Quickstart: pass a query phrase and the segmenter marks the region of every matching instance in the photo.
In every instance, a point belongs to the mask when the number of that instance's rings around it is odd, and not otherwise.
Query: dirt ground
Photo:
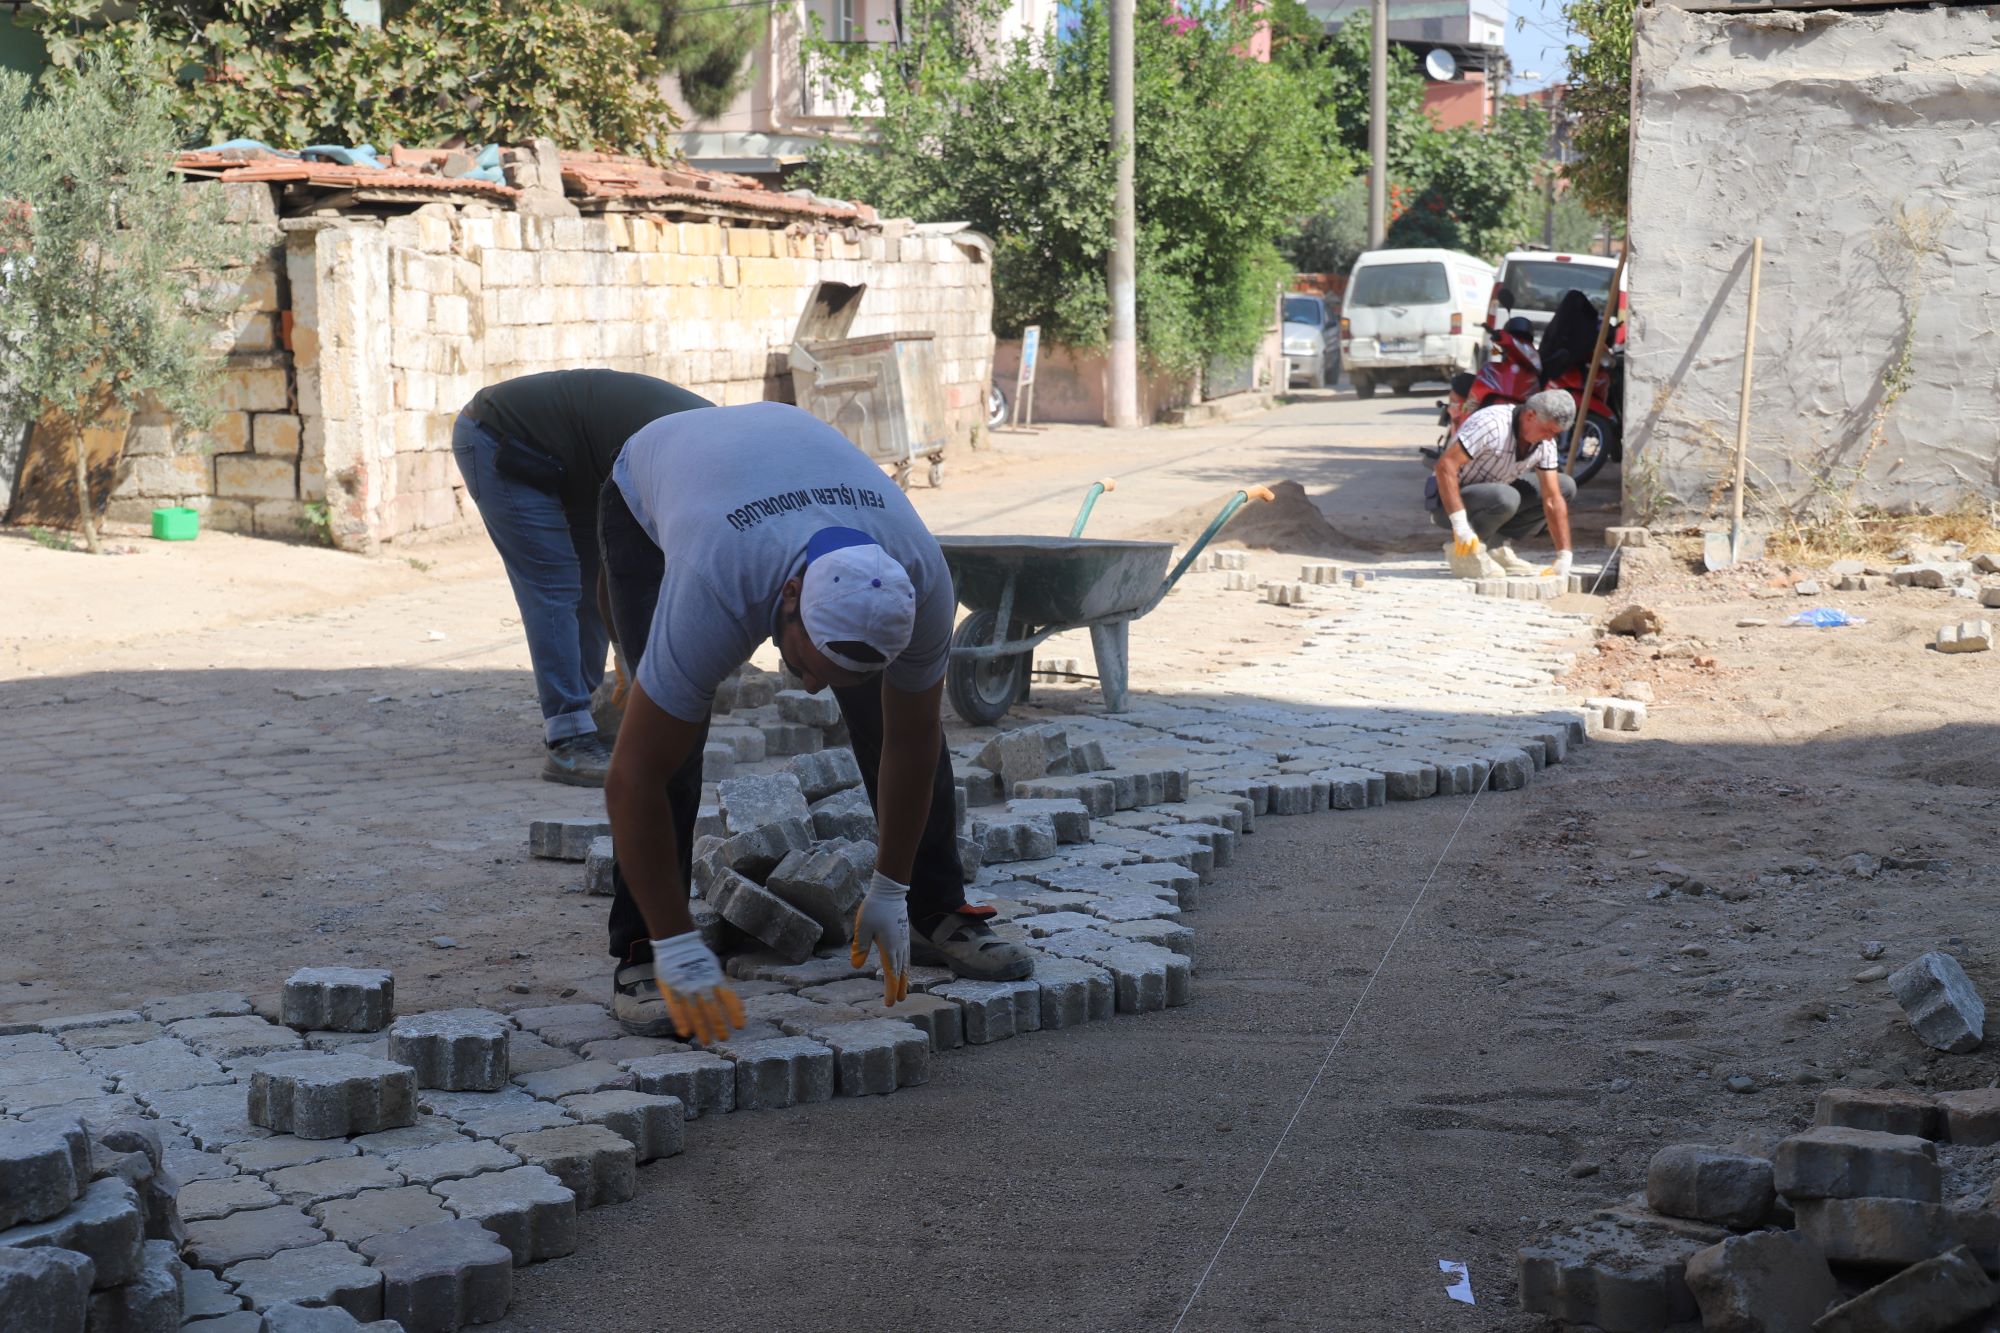
[[[1913,1040],[1878,976],[1930,947],[1949,948],[1990,995],[2000,977],[1992,923],[2000,906],[2000,654],[1940,656],[1926,645],[1974,604],[1925,590],[1797,596],[1778,566],[1705,577],[1669,557],[1638,559],[1617,594],[1565,602],[1607,612],[1642,602],[1665,621],[1659,640],[1581,641],[1571,681],[1580,696],[1644,681],[1654,695],[1643,732],[1594,740],[1520,792],[1421,802],[1326,819],[1268,820],[1203,892],[1194,1005],[941,1058],[929,1086],[893,1098],[691,1124],[686,1156],[642,1172],[638,1201],[586,1215],[577,1257],[522,1272],[506,1330],[635,1328],[808,1329],[896,1324],[987,1329],[1536,1329],[1512,1295],[1515,1247],[1636,1190],[1659,1145],[1764,1138],[1802,1126],[1822,1085],[1984,1087],[2000,1076],[2000,1057],[1935,1055]],[[410,1008],[462,1001],[517,1006],[602,990],[602,903],[566,891],[576,870],[526,859],[520,829],[532,812],[586,813],[590,798],[534,779],[536,723],[511,601],[481,538],[371,560],[225,537],[95,561],[0,537],[0,698],[0,1019],[115,1007],[155,994],[230,986],[263,991],[306,961],[394,966]],[[1142,527],[1219,493],[1235,476],[1300,478],[1339,530],[1368,529],[1355,558],[1432,549],[1421,515],[1388,506],[1421,481],[1406,455],[1427,429],[1408,407],[1319,399],[1207,431],[1039,439],[968,461],[920,504],[940,528],[1063,531],[1093,468],[1122,477],[1099,514]],[[1134,636],[1138,686],[1164,687],[1225,652],[1283,667],[1296,615],[1188,585]],[[1839,605],[1868,623],[1831,631],[1782,625],[1807,605]],[[1468,1262],[1477,1306],[1446,1300],[1438,1260]],[[1297,558],[1253,552],[1253,570],[1272,578]]]

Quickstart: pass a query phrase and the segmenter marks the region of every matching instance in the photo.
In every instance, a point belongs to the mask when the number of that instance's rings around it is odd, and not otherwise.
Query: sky
[[[1511,0],[1505,43],[1515,75],[1508,91],[1519,94],[1541,88],[1562,80],[1566,64],[1566,49],[1569,43],[1560,0]],[[1538,74],[1539,78],[1529,79],[1522,76],[1529,73]]]

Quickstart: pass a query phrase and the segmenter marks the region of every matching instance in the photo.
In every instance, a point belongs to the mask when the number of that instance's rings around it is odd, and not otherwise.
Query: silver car
[[[1293,293],[1283,297],[1283,350],[1286,360],[1288,385],[1303,378],[1309,387],[1324,388],[1338,379],[1340,351],[1335,314],[1325,299],[1318,296]]]

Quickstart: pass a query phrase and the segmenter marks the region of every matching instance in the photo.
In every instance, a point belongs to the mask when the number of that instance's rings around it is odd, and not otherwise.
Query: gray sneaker
[[[656,982],[652,962],[622,965],[615,973],[611,1008],[614,1016],[628,1034],[646,1037],[672,1037],[678,1035]]]
[[[544,780],[571,786],[601,788],[604,784],[611,753],[599,735],[593,732],[549,743],[542,775]]]
[[[954,912],[949,914],[929,933],[912,932],[912,961],[919,964],[947,967],[960,978],[984,981],[1022,980],[1033,974],[1033,954],[1025,945],[1000,939],[984,921]]]

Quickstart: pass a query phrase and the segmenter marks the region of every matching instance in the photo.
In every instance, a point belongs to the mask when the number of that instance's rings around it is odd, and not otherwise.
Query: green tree
[[[823,141],[810,168],[814,189],[872,201],[887,213],[970,222],[995,241],[996,327],[1006,334],[1039,323],[1051,339],[1086,347],[1103,345],[1108,319],[1104,266],[1110,243],[1113,164],[1109,149],[1108,20],[1101,2],[1085,0],[1072,32],[1021,38],[996,50],[978,39],[999,15],[997,3],[920,0],[906,14],[903,44],[856,49],[815,40],[808,47],[838,90],[880,108],[871,145]],[[1135,26],[1135,188],[1140,224],[1136,259],[1141,342],[1156,366],[1189,371],[1214,354],[1247,353],[1261,334],[1286,267],[1274,244],[1301,214],[1353,169],[1314,67],[1242,58],[1255,19],[1232,9],[1192,22],[1165,0],[1140,0]]]
[[[1565,0],[1564,13],[1572,32],[1580,39],[1568,47],[1568,81],[1563,107],[1574,119],[1573,144],[1578,157],[1565,171],[1585,207],[1602,217],[1622,218],[1626,213],[1629,181],[1633,0]]]
[[[188,186],[166,169],[178,141],[169,91],[154,79],[133,76],[107,52],[78,58],[67,79],[45,81],[33,93],[23,75],[0,70],[0,106],[11,114],[8,134],[0,139],[0,341],[6,372],[0,379],[0,415],[34,421],[73,454],[79,522],[91,551],[100,550],[82,431],[105,418],[151,405],[198,429],[211,418],[219,356],[213,349],[217,327],[209,303],[221,300],[228,285],[204,281],[204,275],[248,258],[247,242],[223,222],[226,200],[222,190]],[[158,57],[141,44],[134,52],[148,63]]]
[[[1489,127],[1462,126],[1440,131],[1425,115],[1425,129],[1408,137],[1401,160],[1392,159],[1392,180],[1401,175],[1406,206],[1388,227],[1385,242],[1392,246],[1437,246],[1493,257],[1540,233],[1540,212],[1533,206],[1532,181],[1549,139],[1546,113],[1525,103],[1503,106]]]
[[[93,53],[110,50],[129,60],[143,46],[152,78],[173,91],[172,107],[187,142],[249,137],[292,149],[319,143],[434,144],[453,139],[518,143],[543,134],[571,147],[669,157],[675,117],[657,86],[660,65],[639,42],[607,19],[563,0],[407,0],[380,28],[352,23],[337,0],[137,0],[107,23],[102,0],[40,0],[26,14],[48,45],[52,62],[65,77]]]
[[[721,116],[745,87],[749,76],[747,58],[768,29],[769,5],[753,3],[722,5],[715,0],[587,0],[590,6],[645,43],[668,73],[675,75],[682,97],[697,115],[708,118]]]

